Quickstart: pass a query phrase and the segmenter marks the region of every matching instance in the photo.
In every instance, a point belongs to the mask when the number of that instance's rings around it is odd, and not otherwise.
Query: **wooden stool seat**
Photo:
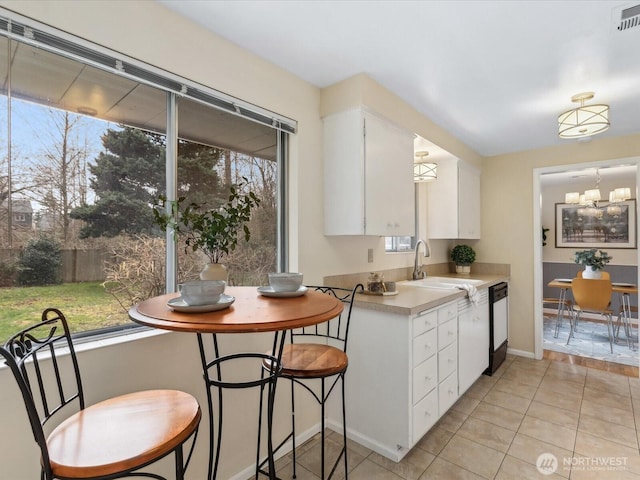
[[[348,366],[348,358],[343,350],[328,345],[301,343],[299,344],[291,344],[285,345],[282,356],[282,375],[286,376],[289,375],[298,377],[313,378],[325,377],[337,374],[345,371]]]
[[[118,396],[90,406],[70,417],[53,430],[47,440],[52,471],[55,477],[81,479],[95,477],[103,477],[138,468],[171,452],[189,438],[198,426],[201,416],[200,408],[195,398],[184,392],[172,390],[150,390]]]

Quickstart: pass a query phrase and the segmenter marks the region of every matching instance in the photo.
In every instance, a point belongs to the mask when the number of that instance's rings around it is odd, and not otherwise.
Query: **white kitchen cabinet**
[[[472,304],[468,298],[460,299],[458,303],[458,323],[459,363],[458,368],[459,392],[460,396],[479,378],[488,366],[489,362],[489,320],[488,291],[484,289],[479,291],[480,295],[477,304]]]
[[[386,457],[398,462],[413,447],[458,398],[458,383],[457,302],[453,301],[415,316],[407,316],[354,307],[350,326],[349,369],[346,375],[348,432],[350,437]],[[338,417],[333,422],[339,423]]]
[[[432,239],[480,239],[480,171],[458,159],[446,159],[438,162],[437,179],[428,183],[427,188],[427,213],[428,237]]]
[[[387,120],[362,108],[330,115],[324,118],[324,234],[329,235],[356,235],[401,236],[415,234],[415,200],[413,177],[413,161],[414,155],[413,134],[399,127]]]

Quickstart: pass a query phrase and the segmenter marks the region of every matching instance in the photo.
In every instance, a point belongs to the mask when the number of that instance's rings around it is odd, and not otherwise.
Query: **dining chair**
[[[554,338],[558,337],[560,327],[566,311],[570,317],[573,315],[572,306],[572,301],[566,298],[544,297],[543,300],[543,308],[547,305],[553,305],[557,309],[556,324],[555,329]]]
[[[356,294],[364,291],[363,284],[358,284],[352,289],[324,286],[310,286],[306,288],[334,296],[346,305],[341,315],[329,321],[309,327],[290,331],[291,342],[284,346],[281,360],[282,366],[281,377],[291,381],[291,431],[275,450],[279,450],[287,441],[292,440],[293,478],[296,478],[296,461],[295,398],[295,385],[300,385],[309,392],[320,406],[320,480],[331,479],[341,459],[344,461],[344,479],[348,478],[346,418],[345,376],[348,366],[347,345],[353,302]],[[331,468],[329,475],[325,477],[326,440],[325,435],[325,406],[331,394],[340,383],[341,392],[342,424],[342,446]],[[261,469],[266,462],[257,461],[258,469],[263,473]],[[311,384],[315,380],[320,382],[319,390]],[[269,364],[265,362],[265,368],[269,368]]]
[[[156,473],[141,469],[173,453],[175,457],[175,479],[183,480],[192,454],[202,413],[196,399],[187,393],[174,390],[151,390],[129,393],[86,406],[79,366],[66,318],[59,309],[49,308],[42,312],[41,321],[25,328],[8,339],[0,349],[0,356],[9,367],[20,390],[32,432],[41,452],[41,480],[78,479],[104,480],[136,475],[148,478],[166,479]],[[192,438],[190,448],[185,458],[182,447]],[[76,412],[69,416],[70,409]]]
[[[638,317],[638,307],[630,305],[626,307],[629,311],[625,311],[625,305],[620,305],[617,317],[617,320],[615,328],[615,339],[619,341],[619,331],[621,326],[623,326],[627,340],[628,346],[633,349],[634,341],[633,328],[631,320],[627,315],[634,313],[636,314],[636,320]],[[637,338],[637,334],[635,337]]]
[[[579,277],[572,279],[571,288],[574,301],[573,310],[574,314],[571,320],[571,326],[569,335],[567,341],[567,346],[573,336],[578,321],[583,313],[593,313],[602,315],[606,320],[611,353],[613,353],[613,335],[612,312],[608,307],[611,301],[612,293],[612,284],[610,279],[586,279]]]

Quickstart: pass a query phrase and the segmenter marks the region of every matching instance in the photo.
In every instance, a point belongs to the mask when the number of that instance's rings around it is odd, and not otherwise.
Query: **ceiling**
[[[627,8],[640,2],[618,1],[507,1],[335,0],[313,1],[289,0],[156,0],[166,6],[318,87],[325,87],[360,73],[365,73],[485,157],[578,141],[558,139],[557,115],[573,107],[571,96],[586,91],[595,91],[595,98],[589,102],[610,104],[611,128],[598,137],[622,136],[640,132],[640,26],[623,31],[616,30],[622,7]]]
[[[11,98],[83,114],[118,124],[123,124],[162,134],[166,131],[166,111],[167,99],[165,91],[42,49],[22,42],[10,41],[10,61],[7,57],[9,40],[5,37],[0,37],[0,93],[6,94],[9,82],[7,65],[11,64]],[[277,136],[273,128],[182,97],[178,101],[180,138],[194,142],[223,148],[261,158],[275,160],[277,151]]]

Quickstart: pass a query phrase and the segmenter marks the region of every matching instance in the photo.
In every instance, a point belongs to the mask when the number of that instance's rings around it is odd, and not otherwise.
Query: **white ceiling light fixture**
[[[609,116],[609,106],[604,104],[585,105],[584,102],[593,98],[594,92],[583,92],[575,95],[571,97],[572,102],[579,102],[580,106],[565,112],[558,116],[558,133],[559,137],[568,139],[586,137],[606,131],[610,127]]]
[[[430,153],[427,151],[418,151],[414,155],[421,160],[414,162],[414,182],[426,182],[431,181],[437,179],[437,164],[430,162],[425,162],[423,157],[427,157]]]

